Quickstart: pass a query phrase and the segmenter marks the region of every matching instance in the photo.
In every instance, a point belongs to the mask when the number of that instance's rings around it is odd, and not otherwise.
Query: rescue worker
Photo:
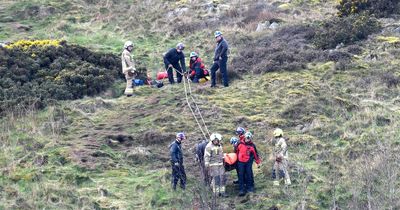
[[[172,180],[171,178],[172,186],[173,190],[176,190],[176,186],[178,182],[179,180],[180,182],[180,187],[185,190],[186,184],[186,175],[185,170],[183,164],[183,154],[181,145],[182,141],[186,139],[185,134],[181,132],[176,134],[176,139],[170,146],[171,163],[172,167]]]
[[[235,133],[238,137],[239,138],[239,142],[244,142],[245,138],[245,136],[246,130],[242,127],[238,127],[235,132]]]
[[[195,151],[195,156],[196,162],[198,162],[202,173],[204,178],[205,185],[209,185],[210,180],[207,172],[205,166],[204,161],[204,157],[205,149],[208,143],[206,140],[204,140],[201,142],[196,144],[194,151]]]
[[[235,134],[237,135],[238,139],[238,144],[237,142],[235,146],[234,144],[234,150],[237,154],[237,146],[240,142],[246,143],[245,142],[245,136],[246,130],[242,127],[237,127],[236,131],[235,129]],[[239,179],[239,172],[238,168],[236,168],[237,174],[238,179]],[[239,180],[235,180],[233,182],[234,184],[238,184],[239,182]]]
[[[245,134],[245,138],[244,142],[239,142],[238,146],[237,147],[238,165],[239,179],[239,196],[243,196],[248,192],[254,192],[254,184],[253,173],[252,169],[253,159],[255,160],[259,168],[261,161],[256,151],[255,146],[252,141],[253,136],[251,132],[246,132]]]
[[[237,137],[233,137],[230,139],[230,143],[233,147],[234,152],[236,153],[237,149],[237,146],[239,142],[239,139]],[[236,163],[236,167],[235,170],[236,168],[237,177],[239,177],[239,173],[238,170],[237,165]],[[233,184],[237,184],[240,182],[237,180],[235,180],[234,179]]]
[[[286,141],[283,137],[283,133],[282,129],[278,128],[273,131],[275,145],[274,148],[274,158],[275,160],[273,168],[273,172],[272,176],[274,180],[273,184],[277,186],[279,186],[280,182],[280,178],[284,178],[285,185],[290,185],[291,183],[290,177],[287,169],[288,167],[288,154]]]
[[[205,68],[205,66],[201,59],[196,52],[191,52],[190,55],[189,76],[191,80],[195,83],[198,83],[200,79],[204,78],[205,80],[207,75],[208,76],[209,73],[208,72]]]
[[[168,75],[168,79],[171,85],[175,83],[173,75],[173,69],[177,70],[176,71],[177,79],[177,83],[180,83],[182,80],[182,75],[186,73],[185,58],[183,51],[185,47],[183,43],[178,43],[175,48],[170,49],[164,56],[163,58],[166,70],[167,70]]]
[[[214,34],[217,44],[215,51],[213,62],[214,60],[214,62],[210,70],[211,72],[211,87],[216,87],[216,72],[219,68],[220,69],[222,76],[224,88],[229,86],[229,82],[227,69],[228,51],[228,45],[227,41],[223,38],[222,34],[220,31],[216,31]]]
[[[132,80],[135,78],[136,72],[135,64],[132,58],[131,53],[133,49],[133,43],[130,41],[126,41],[124,45],[124,49],[121,56],[122,66],[122,70],[126,80],[126,87],[124,93],[127,97],[129,97],[133,95],[133,87]]]
[[[217,195],[225,197],[227,196],[225,192],[225,181],[224,172],[225,172],[223,164],[223,151],[222,147],[220,143],[222,139],[221,135],[217,133],[213,133],[210,137],[210,142],[206,145],[204,156],[205,166],[208,172],[211,179],[211,185],[214,195]]]

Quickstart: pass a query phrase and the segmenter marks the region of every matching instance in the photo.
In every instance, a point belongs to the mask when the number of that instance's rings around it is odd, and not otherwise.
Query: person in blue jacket
[[[183,43],[178,43],[176,47],[171,49],[165,54],[163,58],[166,70],[167,70],[168,75],[168,79],[171,85],[175,83],[173,75],[173,69],[177,70],[176,71],[177,79],[177,83],[181,83],[183,74],[186,73],[185,58],[183,51],[185,47]]]
[[[221,32],[217,30],[214,34],[217,44],[215,51],[213,62],[214,60],[214,62],[210,70],[211,72],[211,87],[216,87],[216,72],[219,68],[220,69],[222,76],[224,88],[229,86],[229,82],[227,69],[228,51],[229,47],[227,42],[223,37]]]
[[[172,181],[171,179],[173,191],[174,190],[176,190],[176,186],[178,182],[179,180],[180,182],[180,187],[185,190],[186,184],[186,175],[185,170],[183,164],[183,154],[181,145],[182,141],[186,139],[185,134],[181,132],[176,134],[176,139],[170,146],[170,150],[172,170]]]

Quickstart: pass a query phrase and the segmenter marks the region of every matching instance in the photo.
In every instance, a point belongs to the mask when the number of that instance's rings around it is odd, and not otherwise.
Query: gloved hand
[[[280,162],[278,163],[282,162],[283,158],[282,156],[277,156],[276,158],[276,162]]]
[[[173,164],[175,165],[173,166],[179,166],[179,163],[177,162]]]
[[[170,64],[169,63],[168,68],[172,68],[173,66],[174,65]]]
[[[135,74],[136,72],[136,68],[132,68],[131,73]]]
[[[198,162],[199,162],[199,157],[196,153],[195,157],[195,161]]]

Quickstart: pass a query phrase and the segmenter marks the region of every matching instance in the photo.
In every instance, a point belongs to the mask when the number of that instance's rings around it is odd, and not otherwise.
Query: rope
[[[197,104],[198,103],[196,103],[191,91],[191,87],[189,79],[188,78],[188,83],[190,96],[194,103],[196,107],[196,109],[197,109],[201,119],[206,131],[209,136],[211,135],[209,131],[207,126],[206,125],[205,121],[201,113],[201,111]]]
[[[205,139],[208,139],[210,135],[209,131],[206,125],[203,117],[201,113],[201,111],[192,95],[189,79],[184,75],[184,73],[176,69],[175,69],[177,73],[181,74],[184,77],[183,80],[185,95],[186,100],[190,110],[202,134]],[[205,129],[205,131],[204,131],[202,126],[199,121],[197,116],[196,116],[195,112],[192,107],[189,99],[189,95],[193,103],[196,109],[196,110],[200,117],[202,122]],[[188,85],[186,85],[186,80],[188,80]],[[207,136],[206,134],[208,134],[208,138]],[[171,67],[167,68],[170,69]]]

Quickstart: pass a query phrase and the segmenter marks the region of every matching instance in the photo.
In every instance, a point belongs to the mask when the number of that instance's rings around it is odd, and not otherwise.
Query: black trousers
[[[180,164],[179,166],[172,165],[172,178],[171,183],[172,181],[172,187],[175,191],[178,181],[180,181],[180,187],[183,189],[185,189],[186,185],[186,175],[185,171],[184,166]]]
[[[227,87],[229,86],[229,81],[227,69],[227,58],[225,58],[223,59],[218,61],[214,63],[210,70],[211,72],[211,87],[214,87],[216,84],[216,71],[219,69],[221,72],[224,86]]]
[[[184,75],[180,74],[185,72],[182,72],[182,70],[181,66],[177,63],[176,64],[172,64],[173,66],[173,68],[168,68],[168,65],[165,65],[165,67],[167,70],[168,75],[168,79],[170,83],[170,84],[174,84],[175,82],[173,76],[173,69],[177,70],[176,71],[177,79],[177,83],[181,83],[182,79],[182,76]]]

